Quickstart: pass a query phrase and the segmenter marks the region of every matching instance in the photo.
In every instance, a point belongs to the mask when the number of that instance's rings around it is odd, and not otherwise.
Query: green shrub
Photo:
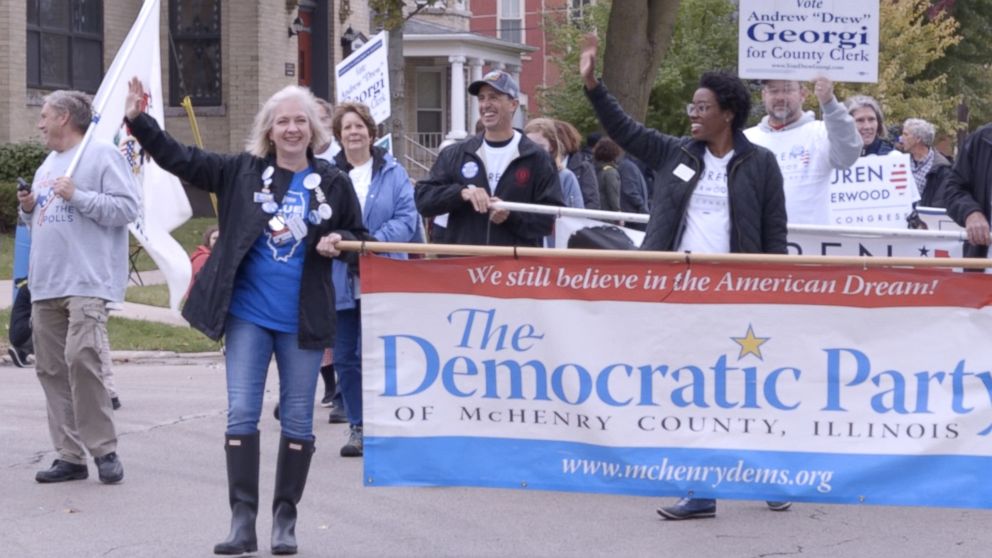
[[[0,181],[14,181],[17,177],[21,177],[30,182],[33,178],[35,172],[49,152],[44,146],[36,142],[23,142],[21,143],[12,143],[0,145]]]
[[[18,204],[16,193],[17,184],[13,181],[8,181],[0,179],[0,233],[10,233],[16,229],[18,214],[17,210]]]

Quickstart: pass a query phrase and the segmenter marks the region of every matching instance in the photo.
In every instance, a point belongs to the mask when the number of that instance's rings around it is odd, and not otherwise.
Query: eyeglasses
[[[697,115],[702,116],[706,114],[710,109],[713,106],[708,104],[703,104],[697,105],[692,103],[686,104],[686,111],[687,115],[691,117]]]

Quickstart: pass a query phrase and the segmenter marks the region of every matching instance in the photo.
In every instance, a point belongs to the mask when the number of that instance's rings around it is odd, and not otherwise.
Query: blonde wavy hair
[[[524,128],[525,134],[536,133],[544,137],[550,145],[550,155],[558,170],[562,169],[563,153],[563,145],[557,133],[554,119],[540,117],[529,120]]]
[[[246,151],[260,158],[266,158],[275,153],[275,145],[267,138],[273,127],[276,110],[281,103],[291,100],[299,101],[302,105],[309,122],[311,137],[309,145],[312,150],[330,142],[330,133],[321,123],[316,98],[309,89],[295,85],[289,85],[272,95],[264,104],[255,117],[252,129],[245,145]]]

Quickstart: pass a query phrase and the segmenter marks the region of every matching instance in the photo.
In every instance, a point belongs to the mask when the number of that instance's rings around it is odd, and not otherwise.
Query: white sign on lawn
[[[348,101],[358,101],[368,106],[377,125],[390,117],[391,112],[388,71],[387,42],[387,35],[385,31],[376,35],[336,66],[337,102]]]
[[[839,82],[878,82],[879,22],[879,0],[740,0],[738,72],[742,78],[809,80],[821,75]]]

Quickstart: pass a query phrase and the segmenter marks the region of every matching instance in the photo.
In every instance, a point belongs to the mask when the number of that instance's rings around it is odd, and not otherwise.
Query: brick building
[[[293,83],[310,86],[318,96],[334,100],[334,66],[373,32],[368,2],[356,0],[161,0],[161,56],[166,128],[181,141],[192,143],[192,131],[180,101],[190,95],[206,149],[222,152],[240,152],[260,104],[278,89]],[[40,138],[35,128],[43,96],[54,89],[72,88],[95,93],[142,5],[142,0],[5,0],[0,3],[0,121],[0,144]],[[475,107],[464,88],[489,68],[502,68],[519,75],[522,56],[534,48],[508,40],[472,33],[469,0],[437,0],[406,23],[403,53],[406,63],[404,101],[406,138],[393,138],[409,147],[407,167],[428,167],[441,140],[464,138],[477,119]],[[411,10],[418,1],[408,1]]]

